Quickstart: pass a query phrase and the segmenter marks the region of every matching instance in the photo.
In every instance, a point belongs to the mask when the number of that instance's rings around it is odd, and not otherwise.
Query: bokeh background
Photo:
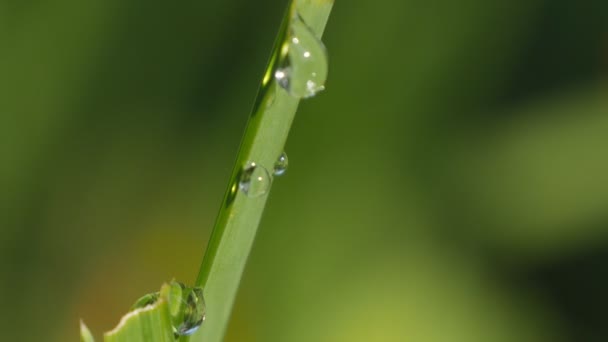
[[[600,0],[337,1],[324,39],[330,53],[330,76],[325,93],[302,103],[286,148],[291,170],[275,182],[236,305],[226,341],[608,341],[608,1]],[[270,50],[287,2],[283,0],[144,1],[140,0],[0,0],[0,341],[77,341],[80,317],[98,334],[113,327],[135,299],[174,277],[187,283],[194,280]]]

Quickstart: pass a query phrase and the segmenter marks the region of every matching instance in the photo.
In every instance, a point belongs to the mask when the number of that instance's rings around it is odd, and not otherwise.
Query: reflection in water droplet
[[[279,157],[276,163],[275,162],[274,170],[273,172],[275,176],[279,176],[283,175],[287,171],[288,165],[288,159],[287,155],[284,151]]]
[[[276,71],[274,75],[277,83],[291,95],[298,98],[306,98],[311,97],[323,90],[328,71],[328,59],[326,50],[324,45],[304,22],[299,15],[295,15],[291,22],[288,37],[283,48],[287,54],[282,63]]]
[[[239,189],[249,197],[259,197],[266,194],[270,188],[271,182],[271,178],[269,173],[264,167],[253,162],[249,162],[243,170],[239,183]]]

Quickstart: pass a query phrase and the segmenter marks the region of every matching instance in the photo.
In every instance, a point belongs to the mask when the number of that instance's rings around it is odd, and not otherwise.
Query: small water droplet
[[[291,95],[298,98],[306,98],[314,96],[319,92],[325,89],[324,85],[328,74],[328,59],[326,50],[323,44],[300,17],[297,13],[292,20],[290,25],[288,37],[283,48],[286,52],[286,56],[283,61],[274,74],[277,83]]]
[[[286,173],[288,166],[288,159],[287,155],[284,151],[279,157],[275,164],[274,168],[274,172],[273,172],[275,176],[280,176]]]
[[[130,310],[132,311],[138,309],[142,308],[155,304],[158,300],[160,296],[160,292],[156,292],[148,294],[147,294],[138,299],[132,306]]]
[[[244,168],[239,181],[239,189],[249,197],[259,197],[266,194],[270,188],[271,182],[271,177],[267,170],[262,166],[254,162],[248,162]]]

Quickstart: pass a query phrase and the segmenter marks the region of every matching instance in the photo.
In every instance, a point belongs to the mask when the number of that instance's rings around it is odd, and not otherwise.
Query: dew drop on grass
[[[286,173],[288,166],[288,159],[287,155],[284,151],[279,157],[276,162],[274,166],[273,174],[276,176],[280,176]]]
[[[204,301],[202,288],[198,287],[189,287],[179,282],[173,281],[167,286],[163,286],[162,295],[167,301],[174,333],[176,337],[193,334],[202,324],[205,319],[206,306]],[[134,310],[146,307],[150,305],[154,305],[161,297],[161,292],[155,292],[144,296],[137,300],[130,310]]]
[[[177,318],[174,322],[174,331],[176,336],[185,336],[190,335],[197,331],[205,319],[206,306],[204,301],[202,288],[198,287],[187,287],[180,283],[178,283],[182,290],[180,298],[176,298],[180,303],[170,303],[171,308],[179,307],[179,314],[171,317]]]
[[[147,294],[138,299],[131,307],[131,311],[149,306],[154,304],[158,301],[160,294],[159,292],[155,292],[153,293]]]
[[[275,72],[274,76],[279,86],[286,90],[292,96],[298,98],[308,98],[313,96],[325,89],[324,85],[328,74],[328,59],[325,47],[321,40],[316,36],[297,13],[292,20],[287,38],[283,45],[284,55],[283,60]]]
[[[270,188],[271,182],[272,181],[269,172],[264,167],[254,162],[247,163],[242,172],[239,182],[239,189],[246,195],[253,198],[262,196],[266,194]]]

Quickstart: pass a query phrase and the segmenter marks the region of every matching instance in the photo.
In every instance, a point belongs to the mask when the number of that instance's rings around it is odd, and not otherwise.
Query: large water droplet
[[[239,182],[239,189],[249,197],[259,197],[266,194],[270,188],[271,182],[272,181],[269,173],[264,167],[254,162],[247,163],[242,172]]]
[[[324,85],[328,74],[328,59],[326,50],[323,44],[300,17],[296,14],[290,24],[289,33],[283,47],[285,51],[286,55],[276,71],[274,75],[277,83],[291,95],[298,98],[306,98],[311,97],[325,89]]]
[[[203,294],[202,288],[198,287],[188,287],[181,283],[173,281],[167,286],[163,287],[163,296],[167,299],[171,317],[174,332],[176,337],[193,334],[201,325],[205,318],[206,309]]]
[[[280,176],[286,173],[288,166],[288,159],[287,155],[284,151],[279,157],[276,162],[274,167],[274,171],[273,172],[275,176]]]
[[[198,287],[191,288],[183,288],[181,301],[182,305],[181,311],[182,315],[180,324],[174,327],[176,335],[181,336],[190,335],[197,331],[205,319],[206,306],[204,301],[202,288]]]

